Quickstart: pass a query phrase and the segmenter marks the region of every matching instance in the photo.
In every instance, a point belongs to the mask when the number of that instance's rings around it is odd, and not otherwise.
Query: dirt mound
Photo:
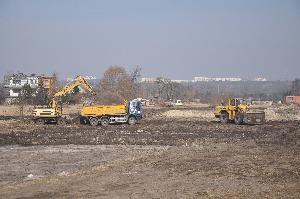
[[[288,105],[278,105],[276,106],[272,106],[265,109],[266,116],[266,120],[269,121],[287,121],[300,120],[300,107],[298,106],[292,105],[286,106]]]
[[[172,118],[184,118],[195,119],[203,121],[214,121],[215,119],[213,112],[214,111],[206,110],[208,111],[204,110],[169,110],[163,113],[162,114],[163,117]]]

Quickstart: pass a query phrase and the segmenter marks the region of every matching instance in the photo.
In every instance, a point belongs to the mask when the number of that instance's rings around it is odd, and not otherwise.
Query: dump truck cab
[[[144,111],[143,113],[142,103],[141,100],[137,99],[136,99],[129,101],[127,105],[128,109],[129,116],[130,115],[136,117],[138,121],[139,120],[143,118]]]
[[[216,106],[214,113],[215,117],[220,119],[221,123],[227,123],[231,121],[233,121],[237,124],[258,124],[265,123],[265,113],[262,111],[255,111],[250,108],[251,107],[251,103],[250,103],[246,100],[242,98],[230,98],[227,105],[222,104],[218,106]]]

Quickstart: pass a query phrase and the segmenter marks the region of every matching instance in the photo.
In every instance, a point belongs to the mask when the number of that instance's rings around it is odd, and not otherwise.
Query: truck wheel
[[[228,123],[229,119],[228,113],[224,112],[223,111],[220,115],[220,119],[221,123],[226,124],[224,123]]]
[[[87,124],[87,122],[85,118],[81,117],[80,118],[80,124],[84,124],[83,125]]]
[[[133,125],[136,124],[137,121],[135,117],[134,116],[130,116],[132,117],[129,117],[128,122],[129,125]]]
[[[91,126],[97,126],[98,124],[98,119],[94,117],[93,117],[89,119],[89,122]]]
[[[235,124],[239,125],[243,123],[243,116],[242,115],[238,113],[234,119]]]
[[[104,126],[108,126],[109,124],[109,118],[102,118],[101,121],[101,125]]]
[[[66,125],[66,120],[64,118],[60,118],[57,120],[57,124],[60,125]]]
[[[35,121],[35,122],[37,125],[41,125],[45,124],[45,121],[42,119],[40,118]]]

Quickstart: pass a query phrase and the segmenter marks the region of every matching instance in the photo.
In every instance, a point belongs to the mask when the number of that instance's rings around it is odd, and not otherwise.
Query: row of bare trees
[[[154,84],[152,83],[149,85],[139,82],[141,68],[137,66],[130,75],[125,68],[120,66],[110,66],[104,73],[99,85],[97,92],[98,96],[97,98],[99,103],[112,104],[116,103],[120,103],[125,100],[132,99],[137,97],[148,98],[148,99],[155,98],[160,100],[165,101],[176,99],[181,99],[190,100],[194,99],[197,93],[195,89],[189,85],[185,85],[174,82],[169,79],[160,77]]]
[[[300,78],[293,81],[283,81],[261,82],[244,81],[240,82],[197,82],[181,83],[177,83],[165,78],[158,78],[156,83],[142,83],[142,92],[144,97],[149,98],[153,97],[167,101],[165,100],[181,99],[185,101],[192,101],[196,100],[199,101],[213,103],[211,104],[217,103],[230,97],[239,97],[250,98],[258,100],[269,100],[280,101],[284,100],[286,95],[300,95]]]
[[[96,94],[97,92],[96,103],[107,104],[116,104],[121,103],[125,100],[129,100],[138,97],[150,99],[154,98],[158,100],[165,101],[180,99],[187,101],[191,101],[197,99],[201,99],[201,101],[206,101],[221,100],[218,98],[226,98],[229,96],[250,97],[262,99],[268,99],[277,100],[281,99],[286,95],[300,95],[300,79],[296,79],[291,82],[240,82],[232,83],[228,82],[192,83],[178,83],[174,82],[169,79],[160,77],[153,83],[140,83],[141,69],[138,65],[130,74],[123,66],[111,66],[106,70],[98,83],[94,87]],[[22,89],[18,101],[28,104],[47,104],[51,98],[51,94],[45,89],[41,87],[37,89],[32,89],[29,85],[25,85]],[[79,103],[82,95],[78,95],[79,89],[75,87],[74,92],[62,98],[62,103]],[[0,86],[0,103],[4,101],[5,97],[3,86]],[[56,82],[51,93],[54,94],[59,88]],[[58,77],[56,73],[54,77]]]
[[[157,86],[157,98],[164,100],[184,99],[186,101],[190,101],[194,99],[196,97],[197,93],[195,89],[189,84],[183,84],[171,81],[170,79],[159,77],[156,82]]]

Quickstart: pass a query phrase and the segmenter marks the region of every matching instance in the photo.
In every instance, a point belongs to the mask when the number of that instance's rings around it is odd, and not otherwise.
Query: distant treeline
[[[284,101],[286,95],[300,95],[300,82],[298,79],[293,81],[267,81],[263,82],[255,81],[225,82],[201,82],[179,83],[168,81],[165,78],[154,83],[144,83],[146,82],[139,83],[139,89],[138,93],[136,97],[141,97],[149,99],[157,99],[167,101],[169,100],[180,99],[187,101],[193,101],[198,100],[202,102],[211,102],[216,103],[229,97],[237,97],[252,98],[258,100],[263,100]],[[90,84],[95,88],[99,87],[99,80],[89,80]],[[62,85],[66,84],[66,82],[63,82]]]
[[[259,100],[271,100],[278,101],[283,100],[286,95],[293,95],[293,88],[294,81],[268,81],[264,82],[246,81],[242,81],[240,82],[201,82],[181,83],[177,83],[169,82],[169,84],[174,84],[171,86],[165,86],[166,89],[160,89],[162,86],[158,83],[142,83],[142,88],[144,97],[149,98],[162,98],[167,99],[178,98],[189,101],[197,99],[203,102],[216,102],[229,97],[240,97],[251,98]],[[172,93],[168,96],[165,96],[166,93]]]
[[[106,104],[111,104],[122,103],[123,101],[139,97],[163,102],[178,99],[186,101],[199,101],[205,103],[209,102],[210,104],[218,103],[225,100],[230,97],[236,97],[251,98],[255,100],[263,100],[284,101],[286,95],[300,95],[300,79],[296,79],[293,81],[246,81],[232,82],[228,81],[222,82],[198,82],[180,83],[174,82],[169,79],[160,77],[155,82],[149,83],[139,81],[140,77],[140,68],[138,65],[131,73],[126,70],[126,68],[118,66],[110,66],[103,74],[101,80],[88,80],[97,94],[94,98],[97,103]],[[47,104],[55,92],[67,84],[68,82],[65,81],[56,83],[54,91],[49,94],[46,90],[40,89],[36,90],[27,85],[22,88],[21,94],[17,102],[33,104]],[[85,94],[80,95],[79,91],[75,91],[61,98],[62,103],[80,103]],[[6,90],[0,83],[0,103],[4,101],[7,94]]]

